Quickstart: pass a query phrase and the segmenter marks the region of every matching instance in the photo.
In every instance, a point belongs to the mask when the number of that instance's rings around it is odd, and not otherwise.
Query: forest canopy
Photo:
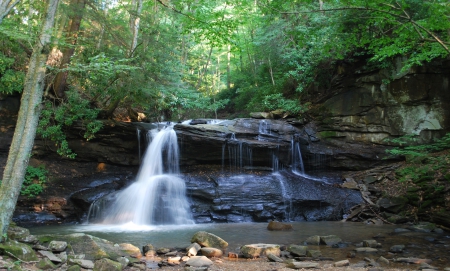
[[[271,0],[195,0],[64,0],[59,4],[47,66],[45,93],[45,106],[40,134],[57,138],[59,132],[54,126],[62,129],[72,121],[86,119],[88,124],[98,118],[115,118],[125,120],[145,120],[149,121],[178,120],[201,117],[222,118],[248,116],[248,112],[281,110],[285,116],[299,116],[308,109],[308,104],[317,89],[327,89],[342,65],[363,60],[367,69],[382,69],[404,71],[433,60],[448,57],[450,37],[450,3],[445,0],[396,0],[295,0],[291,1]],[[45,6],[42,1],[21,0],[0,23],[0,95],[13,95],[21,92],[33,42],[36,38]],[[400,68],[394,59],[401,59]],[[92,123],[93,131],[99,127]]]

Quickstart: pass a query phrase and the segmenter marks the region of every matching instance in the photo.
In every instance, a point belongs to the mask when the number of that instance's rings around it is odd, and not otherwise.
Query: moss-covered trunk
[[[29,158],[33,145],[39,118],[40,110],[40,105],[43,93],[46,65],[51,37],[51,30],[54,24],[55,14],[59,0],[48,0],[47,13],[42,25],[41,33],[33,49],[25,82],[17,123],[8,156],[7,164],[3,173],[2,184],[0,188],[0,241],[3,241],[3,236],[6,232],[13,214],[24,178],[25,172],[28,165]]]

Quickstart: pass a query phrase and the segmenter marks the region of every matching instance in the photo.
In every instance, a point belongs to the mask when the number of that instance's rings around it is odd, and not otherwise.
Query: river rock
[[[95,263],[93,269],[95,271],[122,271],[123,268],[121,263],[117,262],[107,258],[105,258],[95,261]]]
[[[267,256],[268,259],[273,262],[284,262],[284,260],[277,256],[271,253],[268,253]]]
[[[198,252],[201,248],[201,246],[197,243],[193,243],[186,248],[187,256],[196,256]]]
[[[81,266],[82,268],[89,269],[93,269],[94,267],[94,262],[90,260],[83,259],[69,258],[68,261],[69,264],[75,264]]]
[[[36,266],[39,270],[43,270],[56,269],[56,265],[48,258],[42,258],[36,265]]]
[[[363,240],[363,246],[365,247],[369,247],[374,248],[381,247],[381,243],[380,245],[376,240]]]
[[[276,231],[291,230],[293,229],[292,224],[287,224],[280,222],[274,221],[270,221],[267,227],[268,230],[272,231]]]
[[[335,267],[338,267],[349,266],[350,264],[349,260],[344,260],[336,262],[332,265]]]
[[[403,252],[403,251],[405,247],[405,245],[394,245],[390,247],[389,251],[393,253],[399,253]]]
[[[170,252],[171,250],[168,248],[159,248],[156,250],[157,254],[165,254]]]
[[[205,256],[192,256],[186,263],[186,265],[194,267],[199,267],[210,266],[214,263],[212,261]]]
[[[387,265],[388,264],[390,263],[389,260],[382,256],[381,256],[376,260],[379,262]]]
[[[35,252],[29,245],[15,241],[16,240],[8,240],[8,241],[1,243],[0,244],[0,254],[7,255],[9,254],[18,259],[26,262],[33,261],[37,261],[38,259]]]
[[[204,247],[200,249],[201,254],[209,258],[214,257],[222,257],[223,253],[223,251],[219,249],[215,248],[208,247]]]
[[[308,257],[317,258],[321,256],[322,256],[322,254],[320,250],[313,250],[307,249],[307,255]]]
[[[311,236],[306,239],[305,242],[306,244],[311,245],[319,245],[320,243],[320,236],[316,235],[315,236]]]
[[[144,255],[146,256],[150,256],[151,257],[156,255],[156,251],[153,245],[151,244],[146,244],[148,245],[144,245],[142,250]]]
[[[47,258],[53,262],[59,263],[62,262],[62,259],[56,256],[56,255],[49,251],[45,251],[41,250],[42,251],[38,251],[41,255]]]
[[[294,269],[302,269],[317,268],[319,267],[319,263],[309,262],[290,262],[286,267]]]
[[[180,256],[175,256],[177,257],[168,257],[167,259],[168,263],[176,264],[180,264],[181,258]]]
[[[131,244],[127,243],[122,243],[118,245],[121,249],[123,251],[130,256],[136,258],[138,258],[142,256],[141,252],[139,248]]]
[[[338,243],[342,242],[341,238],[335,235],[329,235],[327,236],[320,236],[320,243],[326,245],[331,246]]]
[[[287,251],[288,251],[293,254],[297,256],[306,256],[307,248],[307,246],[294,245],[290,245],[289,247],[288,245]]]
[[[205,247],[211,247],[221,249],[225,249],[228,247],[228,243],[226,241],[219,237],[211,233],[209,233],[204,231],[200,231],[196,233],[195,233],[191,240],[191,243],[197,242],[200,246]]]
[[[11,225],[10,225],[8,229],[7,234],[8,238],[11,239],[24,243],[33,244],[37,242],[37,238],[33,235],[31,235],[28,229],[22,227]]]
[[[48,249],[53,252],[60,252],[64,251],[67,247],[67,242],[61,241],[51,241],[48,246]]]
[[[253,244],[245,245],[240,248],[240,252],[243,256],[245,258],[254,258],[262,256],[262,255],[273,254],[277,256],[280,256],[280,246],[275,244],[265,244],[259,243],[257,244]]]

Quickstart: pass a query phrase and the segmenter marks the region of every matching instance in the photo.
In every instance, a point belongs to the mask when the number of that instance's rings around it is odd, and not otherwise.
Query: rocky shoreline
[[[450,247],[450,238],[445,231],[431,223],[420,223],[415,225],[403,225],[387,235],[370,236],[359,242],[348,242],[335,235],[322,236],[318,235],[307,237],[302,244],[248,244],[241,247],[238,252],[229,251],[227,242],[220,237],[208,232],[200,231],[194,234],[188,247],[158,247],[148,244],[140,248],[128,243],[117,244],[91,235],[80,233],[65,235],[52,234],[40,235],[31,235],[28,229],[12,225],[8,232],[8,240],[0,245],[0,270],[109,270],[114,271],[131,270],[135,271],[160,269],[165,270],[217,271],[222,270],[285,270],[302,269],[345,270],[450,270],[450,256],[447,252]],[[270,222],[267,230],[290,230],[290,225],[277,222]]]

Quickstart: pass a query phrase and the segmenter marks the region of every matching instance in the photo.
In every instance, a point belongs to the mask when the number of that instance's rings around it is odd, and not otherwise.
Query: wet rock
[[[15,241],[16,240],[8,240],[8,241],[1,243],[0,244],[0,254],[6,255],[9,254],[18,259],[27,262],[33,261],[37,261],[38,259],[35,252],[34,251],[29,245]]]
[[[311,245],[319,245],[320,243],[320,236],[316,235],[315,236],[311,236],[306,239],[305,242],[306,244]]]
[[[299,256],[306,256],[307,248],[307,246],[294,245],[290,245],[289,247],[288,245],[287,251],[288,251],[294,255]]]
[[[197,243],[193,243],[186,248],[187,256],[196,256],[198,252],[201,248],[201,246]]]
[[[94,265],[93,268],[94,271],[106,271],[104,270],[113,271],[122,271],[123,268],[121,263],[111,260],[112,259],[102,258],[104,259],[97,260]]]
[[[403,228],[398,228],[394,229],[394,232],[397,233],[401,233],[410,232],[410,230]]]
[[[253,244],[245,245],[240,248],[240,254],[242,254],[244,258],[256,258],[265,255],[269,254],[273,254],[277,256],[280,256],[280,246],[275,244],[264,244],[261,243],[257,244]]]
[[[204,247],[200,249],[202,255],[208,257],[208,258],[215,257],[222,257],[223,253],[222,250],[215,248],[208,247]]]
[[[205,267],[213,265],[213,263],[211,260],[204,256],[192,256],[186,263],[186,265],[193,267]]]
[[[345,182],[341,185],[344,188],[356,190],[359,190],[359,186],[358,183],[351,178],[347,178]]]
[[[317,268],[319,267],[319,263],[311,262],[290,262],[286,267],[294,269],[302,269]]]
[[[408,229],[409,229],[416,232],[425,232],[427,233],[433,231],[436,227],[436,225],[434,223],[424,222],[419,223],[419,224],[408,227]]]
[[[209,233],[204,231],[200,231],[196,233],[195,233],[191,240],[191,244],[195,242],[199,244],[203,247],[211,247],[221,249],[225,249],[228,247],[228,243],[226,241],[219,237],[211,233]]]
[[[336,262],[332,265],[335,267],[338,267],[349,266],[350,264],[349,260],[344,260]]]
[[[67,247],[67,242],[61,241],[51,241],[48,246],[48,249],[53,252],[60,252],[64,251]]]
[[[399,253],[403,252],[403,251],[405,247],[405,245],[394,245],[390,247],[389,251],[393,253]]]
[[[291,230],[293,229],[292,224],[288,224],[280,222],[274,221],[270,221],[267,227],[268,230],[272,231],[276,231]]]
[[[342,242],[342,241],[338,236],[334,235],[330,235],[326,236],[320,236],[320,243],[326,245],[331,246],[338,243]]]
[[[171,250],[168,248],[159,248],[156,250],[157,254],[165,254],[170,252]]]
[[[322,254],[320,250],[315,250],[307,249],[307,255],[308,257],[317,258],[322,256]]]

